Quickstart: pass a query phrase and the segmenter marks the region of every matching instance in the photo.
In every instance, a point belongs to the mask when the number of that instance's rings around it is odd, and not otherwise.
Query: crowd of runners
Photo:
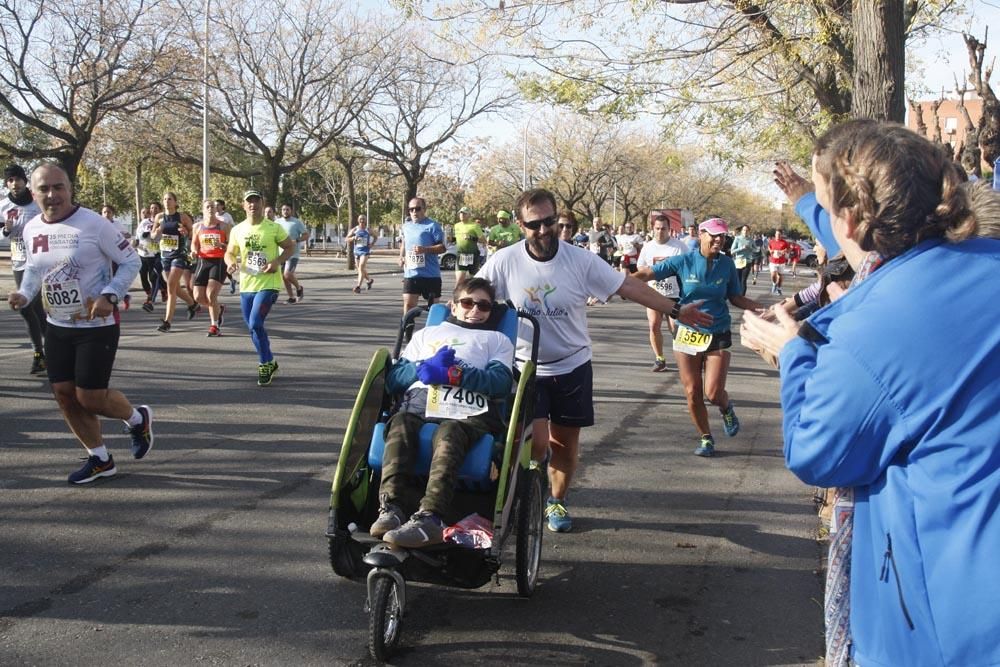
[[[859,121],[834,128],[817,143],[811,183],[780,162],[774,178],[830,256],[811,287],[769,305],[745,296],[765,264],[771,278],[770,296],[781,297],[785,272],[796,270],[797,247],[776,230],[767,238],[713,216],[675,236],[665,215],[654,216],[649,238],[627,222],[615,235],[596,217],[588,231],[544,189],[526,190],[489,230],[465,208],[454,228],[456,323],[480,323],[496,301],[508,301],[537,319],[540,336],[532,443],[533,464],[548,469],[547,526],[557,533],[573,529],[568,499],[579,460],[581,430],[594,424],[592,348],[587,321],[588,305],[619,298],[646,308],[653,373],[668,370],[662,326],[666,318],[675,363],[697,439],[694,454],[711,458],[716,445],[705,400],[715,405],[725,434],[735,437],[741,426],[726,384],[734,333],[729,305],[748,311],[739,334],[743,343],[780,368],[786,461],[805,482],[845,489],[838,533],[848,541],[828,594],[828,655],[870,664],[922,664],[928,654],[943,657],[933,664],[1000,664],[998,595],[991,568],[1000,545],[1000,448],[996,447],[1000,424],[1000,322],[991,311],[963,322],[928,322],[927,315],[984,313],[1000,260],[1000,196],[983,183],[963,184],[960,171],[929,142],[898,126]],[[220,201],[205,201],[197,224],[169,192],[145,210],[133,238],[74,200],[70,179],[60,167],[43,164],[29,177],[15,165],[4,172],[9,193],[3,209],[17,286],[8,301],[25,319],[33,350],[32,373],[46,372],[67,424],[89,453],[85,465],[68,477],[75,484],[115,475],[115,462],[101,440],[99,417],[121,419],[130,433],[133,458],[142,459],[153,446],[153,411],[108,387],[119,337],[119,313],[138,274],[149,312],[162,300],[161,332],[169,332],[179,297],[191,319],[208,310],[208,336],[220,336],[226,308],[217,301],[222,287],[238,274],[242,315],[259,358],[257,384],[269,385],[278,368],[264,324],[283,289],[292,305],[305,297],[295,274],[299,245],[309,234],[287,205],[276,219],[258,190],[243,193],[244,221],[233,225]],[[410,199],[399,249],[403,312],[443,297],[441,256],[450,250],[445,228],[430,216],[425,198]],[[489,397],[508,384],[510,369],[493,348],[477,366],[413,339],[393,380],[406,393],[433,384],[461,384],[493,367]],[[389,484],[376,525],[408,547],[434,543],[440,532],[440,505],[449,495],[430,488],[408,524],[397,502],[417,491]],[[372,289],[368,260],[374,240],[363,215],[348,235],[359,269],[353,292]],[[514,350],[514,368],[528,357],[530,337],[522,330]],[[962,563],[961,575],[946,564]]]

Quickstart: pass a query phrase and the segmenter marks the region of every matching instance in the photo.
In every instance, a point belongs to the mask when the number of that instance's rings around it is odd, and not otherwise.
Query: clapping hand
[[[454,365],[455,359],[455,350],[448,346],[444,346],[437,351],[432,357],[418,363],[417,368],[417,375],[419,380],[425,384],[430,385],[443,385],[449,383],[448,374],[449,368]]]

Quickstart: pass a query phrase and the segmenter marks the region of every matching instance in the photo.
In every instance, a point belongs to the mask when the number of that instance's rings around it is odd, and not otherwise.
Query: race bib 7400
[[[428,391],[425,414],[427,418],[464,419],[487,412],[489,406],[488,400],[483,394],[448,385],[430,385]]]

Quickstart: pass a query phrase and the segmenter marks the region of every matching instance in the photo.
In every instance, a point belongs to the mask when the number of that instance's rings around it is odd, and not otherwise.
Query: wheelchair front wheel
[[[518,495],[516,548],[515,557],[515,570],[518,594],[524,597],[529,597],[533,594],[537,581],[541,557],[544,518],[543,511],[543,487],[541,469],[529,469],[524,473],[516,491]]]
[[[373,594],[370,603],[369,630],[369,649],[373,658],[381,662],[387,661],[396,650],[400,637],[403,611],[396,581],[391,576],[377,576],[373,589]]]

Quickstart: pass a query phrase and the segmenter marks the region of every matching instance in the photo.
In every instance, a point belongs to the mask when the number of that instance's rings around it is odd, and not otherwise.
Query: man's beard
[[[553,258],[557,252],[559,242],[558,238],[552,235],[546,235],[527,240],[527,246],[532,256],[542,261],[545,261]]]

